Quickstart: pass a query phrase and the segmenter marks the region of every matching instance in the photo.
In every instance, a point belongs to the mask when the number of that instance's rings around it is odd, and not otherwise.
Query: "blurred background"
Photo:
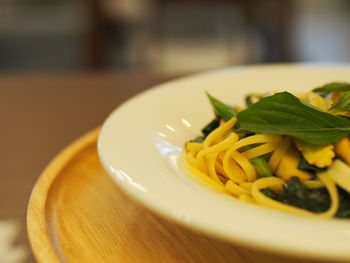
[[[256,63],[310,61],[345,62],[350,60],[350,37],[348,33],[350,2],[345,0],[186,0],[0,0],[0,72],[57,72],[99,70],[149,71],[159,73],[187,73],[234,65]]]
[[[0,263],[35,262],[30,254],[25,230],[26,212],[30,193],[43,168],[64,146],[85,132],[100,125],[109,113],[119,104],[140,91],[174,77],[195,72],[230,66],[263,63],[286,62],[350,62],[350,35],[348,31],[350,8],[350,0],[0,0],[0,115],[2,146],[0,172]]]

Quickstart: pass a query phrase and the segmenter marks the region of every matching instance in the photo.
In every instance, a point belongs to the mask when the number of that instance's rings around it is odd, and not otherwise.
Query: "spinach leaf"
[[[204,127],[201,131],[206,138],[213,130],[215,130],[218,126],[219,128],[220,123],[220,120],[216,119],[213,120]]]
[[[309,164],[301,154],[301,156],[300,161],[298,167],[298,169],[305,170],[309,172],[323,172],[328,168],[320,168],[314,165]]]
[[[260,191],[266,195],[266,196],[282,203],[305,209],[309,211],[318,213],[326,211],[330,205],[330,198],[327,190],[325,187],[314,189],[309,189],[304,186],[297,177],[292,177],[284,187],[282,192],[279,193],[267,188]],[[350,218],[350,194],[341,188],[337,187],[339,195],[339,207],[335,217],[342,218]]]
[[[261,192],[266,196],[272,199],[277,200],[278,200],[279,194],[276,192],[268,188],[264,188],[266,189],[261,189]]]
[[[346,91],[348,92],[343,93],[333,104],[330,109],[330,111],[336,112],[337,111],[341,112],[342,111],[350,112],[350,91]]]
[[[237,114],[237,113],[236,109],[225,104],[219,100],[215,98],[208,93],[206,93],[214,109],[216,116],[226,121],[230,120],[231,118],[236,116]]]
[[[280,193],[275,192],[271,193],[272,189],[268,189],[267,196],[285,204],[305,209],[309,211],[316,212],[324,212],[329,208],[330,204],[330,200],[329,195],[325,187],[314,189],[309,189],[304,186],[300,181],[298,177],[292,177],[284,187],[283,191]],[[267,193],[263,192],[265,195]]]
[[[350,120],[329,113],[318,109],[300,100],[293,95],[287,92],[281,92],[271,96],[263,98],[258,102],[251,105],[246,109],[237,114],[238,124],[239,128],[237,132],[252,132],[278,134],[293,136],[310,143],[322,145],[335,142],[350,134]]]
[[[339,203],[339,208],[337,212],[336,217],[343,218],[350,218],[350,194],[344,190],[338,187],[339,199],[340,205]]]
[[[321,212],[325,211],[329,208],[330,204],[330,200],[329,195],[326,188],[309,189],[304,186],[297,177],[292,177],[288,182],[284,189],[283,193],[280,194],[279,198],[281,202],[301,208],[314,212]]]
[[[332,83],[328,83],[320,87],[313,89],[314,92],[318,93],[322,96],[325,96],[333,92],[337,92],[348,91],[350,90],[350,83],[342,82],[330,82]]]

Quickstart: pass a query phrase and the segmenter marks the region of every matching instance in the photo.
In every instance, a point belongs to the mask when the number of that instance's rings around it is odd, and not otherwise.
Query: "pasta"
[[[325,144],[317,145],[307,140],[308,133],[303,137],[292,136],[278,127],[276,129],[282,132],[268,133],[243,130],[239,128],[243,122],[240,118],[240,112],[225,120],[218,113],[229,107],[209,95],[211,102],[215,99],[214,109],[217,121],[210,124],[217,123],[216,127],[210,127],[210,132],[194,140],[186,142],[185,163],[190,172],[198,179],[205,184],[216,190],[236,198],[241,201],[301,215],[324,218],[341,217],[350,217],[350,195],[346,189],[350,189],[350,167],[348,166],[350,158],[349,136],[350,132],[346,133],[341,139]],[[339,111],[332,112],[331,105],[335,103],[333,94],[322,96],[315,92],[309,92],[305,97],[311,108],[318,107],[332,116],[339,116]],[[346,175],[340,178],[334,175],[334,171],[339,174],[339,168],[332,169],[333,165],[339,161],[343,164],[341,173]],[[261,106],[257,101],[255,108]],[[259,99],[263,101],[263,94]],[[222,107],[220,110],[215,107]],[[266,122],[271,123],[268,119]]]

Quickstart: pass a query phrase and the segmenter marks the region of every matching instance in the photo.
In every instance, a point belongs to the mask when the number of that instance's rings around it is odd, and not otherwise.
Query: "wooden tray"
[[[292,259],[256,251],[210,238],[179,226],[158,216],[131,200],[119,190],[102,168],[99,161],[96,150],[96,141],[99,130],[94,130],[70,145],[53,160],[42,174],[33,190],[28,209],[27,223],[29,238],[35,257],[39,263],[74,262],[85,263],[92,262],[153,263],[158,262],[175,263],[194,262],[215,263],[228,262],[239,263],[266,262],[273,263],[310,262],[310,260]]]

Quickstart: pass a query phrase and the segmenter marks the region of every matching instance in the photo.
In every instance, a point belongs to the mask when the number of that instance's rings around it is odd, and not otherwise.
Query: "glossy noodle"
[[[203,183],[216,190],[234,197],[242,201],[278,210],[306,216],[329,218],[335,217],[337,213],[343,217],[350,217],[350,211],[343,211],[344,205],[341,201],[347,200],[350,210],[350,195],[339,181],[345,181],[334,175],[334,170],[338,173],[344,173],[350,179],[349,165],[344,161],[350,153],[349,147],[341,148],[341,141],[349,140],[349,136],[344,136],[341,140],[323,145],[316,145],[300,138],[283,133],[277,134],[249,131],[242,132],[239,128],[239,112],[238,117],[233,115],[230,119],[224,120],[217,115],[219,125],[213,129],[200,140],[188,141],[185,146],[185,160],[188,170]],[[310,97],[312,101],[305,101],[311,104],[316,102],[329,109],[332,102],[328,98],[319,96],[316,92]],[[341,162],[343,166],[340,171],[332,168],[337,162]],[[293,195],[300,199],[292,200]],[[318,160],[313,161],[317,155]],[[335,116],[339,114],[329,113]]]

